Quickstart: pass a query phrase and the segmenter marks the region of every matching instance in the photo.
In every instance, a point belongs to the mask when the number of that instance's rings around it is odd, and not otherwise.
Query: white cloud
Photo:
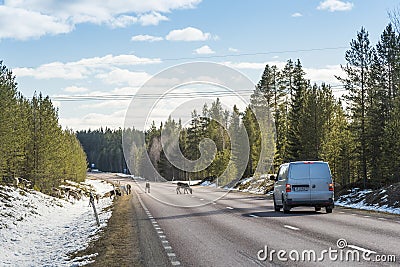
[[[44,64],[36,68],[17,68],[13,69],[13,73],[18,77],[33,77],[37,79],[49,79],[53,78],[76,79],[82,79],[86,78],[89,73],[89,69],[83,65],[78,65],[69,63],[53,62],[52,63]]]
[[[42,14],[38,12],[26,10],[21,8],[14,8],[0,5],[0,39],[9,38],[13,38],[21,40],[25,40],[31,38],[36,38],[48,34],[52,35],[71,32],[74,26],[67,22],[51,16]]]
[[[63,89],[65,90],[63,91],[73,93],[78,93],[87,92],[88,90],[88,88],[82,87],[72,86],[70,86]]]
[[[235,48],[230,47],[229,46],[228,51],[232,52],[236,52],[234,53],[239,52],[239,50]]]
[[[211,38],[211,34],[209,33],[204,33],[200,30],[196,28],[192,27],[187,27],[187,28],[175,30],[170,31],[168,35],[166,36],[166,40],[175,41],[203,41],[207,40]]]
[[[113,94],[124,95],[132,95],[136,94],[139,88],[137,87],[122,87],[120,88],[116,88],[113,90],[112,91]]]
[[[303,15],[301,13],[297,12],[295,13],[294,13],[290,16],[293,17],[302,17]]]
[[[136,35],[131,38],[132,41],[146,41],[151,42],[162,41],[163,39],[162,37],[147,35]]]
[[[96,75],[96,78],[100,78],[101,79],[105,82],[109,84],[127,84],[131,86],[140,86],[150,78],[152,76],[145,72],[133,72],[129,71],[129,70],[116,68],[110,72]]]
[[[269,66],[275,65],[279,68],[283,68],[285,66],[286,62],[276,61],[271,61],[267,62],[223,62],[222,64],[226,65],[226,66],[238,69],[245,69],[260,70],[264,70],[266,64],[271,65]]]
[[[326,0],[322,2],[321,1],[317,9],[320,10],[329,10],[330,12],[341,11],[350,11],[354,6],[354,4],[350,2],[345,2],[338,0]]]
[[[316,82],[317,83],[321,83],[323,82],[329,84],[337,84],[339,83],[335,76],[344,76],[344,74],[340,66],[341,65],[328,65],[322,68],[303,68],[306,73],[306,78],[311,80],[312,83]]]
[[[116,28],[124,28],[132,24],[133,24],[137,23],[138,19],[136,17],[124,15],[122,15],[112,19],[109,23],[111,27]]]
[[[212,50],[208,45],[205,45],[199,48],[194,50],[195,53],[198,54],[203,54],[201,55],[208,54],[213,54],[216,52]]]
[[[161,62],[160,59],[141,58],[134,55],[121,55],[115,56],[111,55],[107,55],[102,57],[85,58],[78,61],[65,63],[57,62],[48,63],[35,68],[17,68],[13,69],[13,73],[18,77],[33,77],[37,79],[49,79],[53,78],[74,79],[84,79],[93,74],[104,73],[105,71],[117,66],[128,66],[152,64],[157,64]]]
[[[153,25],[157,25],[162,21],[166,21],[169,19],[165,16],[164,16],[157,12],[150,12],[152,13],[145,14],[140,16],[139,20],[140,24],[144,26]]]
[[[73,1],[58,1],[6,0],[0,7],[0,39],[5,38],[25,39],[36,38],[49,34],[56,34],[72,32],[76,25],[83,23],[90,23],[100,25],[108,25],[113,28],[120,27],[126,27],[132,24],[138,23],[142,25],[157,25],[162,21],[169,20],[163,13],[169,13],[177,9],[184,9],[195,8],[202,0],[177,0],[159,1],[155,0],[141,1],[128,1],[124,0],[102,1],[87,0]]]
[[[60,118],[59,121],[61,125],[65,128],[76,130],[82,130],[91,128],[92,129],[97,129],[101,127],[105,127],[112,128],[116,129],[120,127],[123,128],[126,110],[122,109],[117,111],[110,114],[92,113],[86,115],[82,117],[78,117]]]

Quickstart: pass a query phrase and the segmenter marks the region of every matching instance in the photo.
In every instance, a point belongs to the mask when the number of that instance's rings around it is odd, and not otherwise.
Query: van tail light
[[[291,192],[291,185],[290,184],[286,184],[286,192]]]
[[[329,191],[334,191],[334,185],[335,184],[331,183],[329,185]]]

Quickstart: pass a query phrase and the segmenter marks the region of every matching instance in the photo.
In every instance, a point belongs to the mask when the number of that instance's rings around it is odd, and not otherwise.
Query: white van
[[[314,206],[316,211],[320,211],[321,207],[325,207],[327,213],[331,213],[334,207],[334,189],[330,169],[327,162],[317,161],[299,161],[282,164],[279,169],[277,176],[272,178],[275,182],[273,196],[275,212],[283,208],[284,213],[289,212],[292,207],[305,206]]]

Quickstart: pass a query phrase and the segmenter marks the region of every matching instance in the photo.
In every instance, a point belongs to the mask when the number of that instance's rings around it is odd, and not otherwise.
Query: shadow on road
[[[286,214],[282,212],[270,211],[267,211],[263,212],[258,212],[248,213],[242,214],[242,216],[247,217],[255,217],[253,216],[261,217],[267,217],[271,218],[278,217],[285,217],[304,216],[320,216],[326,213],[321,212],[309,211],[289,211],[291,212]]]
[[[251,208],[236,208],[235,210],[231,210],[221,209],[209,211],[188,213],[161,217],[155,217],[155,219],[160,220],[169,220],[186,218],[195,217],[203,217],[214,216],[223,214],[228,213],[235,214],[239,216],[247,217],[274,218],[283,217],[306,216],[320,216],[325,214],[324,212],[306,211],[292,211],[286,215],[282,212],[276,212],[272,210],[268,211],[258,212],[250,212],[255,210]],[[147,220],[149,219],[144,219]]]

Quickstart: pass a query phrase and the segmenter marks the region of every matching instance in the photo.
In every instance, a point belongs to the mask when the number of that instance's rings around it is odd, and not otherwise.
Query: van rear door
[[[309,164],[302,162],[296,162],[290,164],[289,180],[291,187],[291,198],[295,199],[295,201],[303,202],[307,202],[311,200],[310,189],[310,173]]]
[[[332,181],[329,165],[325,162],[314,162],[313,164],[309,164],[310,168],[310,193],[311,201],[327,200],[330,198],[332,198],[333,192],[329,190],[329,185]]]

